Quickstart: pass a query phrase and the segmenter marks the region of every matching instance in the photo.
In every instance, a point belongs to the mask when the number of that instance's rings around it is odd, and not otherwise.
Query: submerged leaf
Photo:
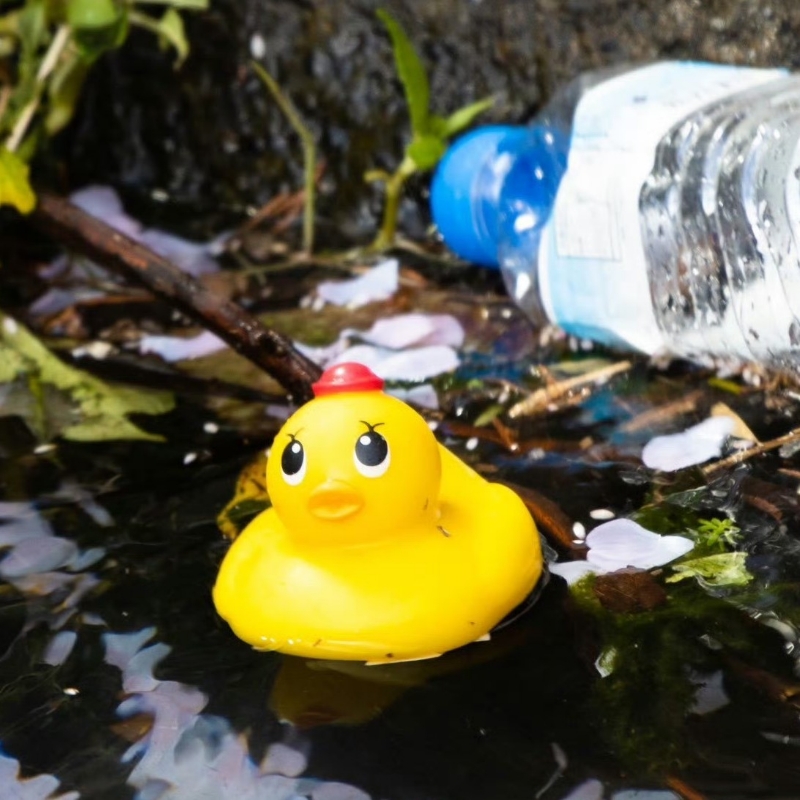
[[[733,552],[707,556],[684,562],[673,567],[675,574],[667,578],[667,582],[674,583],[690,578],[696,578],[701,585],[717,587],[746,585],[753,579],[753,575],[746,569],[746,562],[747,554],[743,552]]]
[[[29,214],[35,206],[36,198],[29,181],[29,168],[16,153],[11,152],[3,146],[0,150],[0,206],[9,205],[14,207],[23,214]]]
[[[375,12],[386,28],[391,38],[395,63],[399,77],[403,86],[411,120],[412,130],[415,136],[428,133],[429,95],[429,83],[424,67],[414,47],[400,24],[384,8]]]
[[[23,376],[27,378],[27,389],[34,396],[24,405],[26,422],[42,436],[59,435],[67,439],[86,441],[129,439],[163,440],[162,437],[145,432],[127,419],[129,413],[161,414],[170,411],[175,404],[171,394],[112,386],[82,371],[63,363],[26,329],[11,318],[0,313],[0,379],[7,382]],[[70,413],[53,413],[44,390],[51,387],[68,396],[71,402]],[[15,413],[14,403],[4,404],[2,413]]]

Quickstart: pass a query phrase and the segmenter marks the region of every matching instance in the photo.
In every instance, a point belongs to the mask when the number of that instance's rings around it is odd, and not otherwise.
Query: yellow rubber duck
[[[382,392],[384,382],[361,364],[346,363],[328,369],[314,386],[315,399],[300,408],[277,433],[267,465],[267,487],[273,506],[258,516],[235,540],[222,563],[213,594],[216,609],[240,638],[254,647],[307,657],[385,663],[432,657],[485,637],[490,630],[530,594],[542,573],[542,555],[536,526],[520,498],[505,486],[488,482],[437,442],[424,419],[407,404]]]

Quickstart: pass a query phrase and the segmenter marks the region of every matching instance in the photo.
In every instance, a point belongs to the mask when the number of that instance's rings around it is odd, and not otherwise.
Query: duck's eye
[[[354,461],[356,468],[364,477],[377,478],[384,474],[388,468],[390,461],[390,453],[388,444],[385,438],[373,429],[359,436],[355,446]]]
[[[307,462],[304,448],[298,440],[293,439],[285,447],[281,456],[281,467],[284,480],[290,485],[294,486],[301,483],[306,473]]]

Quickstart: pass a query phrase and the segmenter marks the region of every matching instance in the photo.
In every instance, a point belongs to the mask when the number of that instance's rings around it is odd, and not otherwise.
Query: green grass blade
[[[386,28],[391,39],[397,72],[403,86],[411,120],[412,132],[416,137],[428,133],[429,98],[430,94],[428,79],[423,65],[413,45],[398,22],[384,8],[375,12]]]
[[[474,120],[479,115],[491,107],[494,103],[494,97],[488,97],[475,102],[461,108],[454,112],[444,120],[442,134],[444,138],[449,138],[467,128]]]

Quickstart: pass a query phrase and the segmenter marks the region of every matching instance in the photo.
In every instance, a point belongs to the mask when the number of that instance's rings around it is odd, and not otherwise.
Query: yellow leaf
[[[0,150],[0,205],[12,205],[22,213],[27,214],[32,211],[37,201],[28,179],[29,167],[17,155],[3,146]]]
[[[738,414],[737,414],[725,404],[720,402],[714,405],[711,409],[711,416],[726,416],[733,420],[734,425],[732,436],[758,444],[759,440]]]
[[[251,517],[253,513],[263,510],[270,504],[266,486],[266,455],[262,452],[243,469],[237,481],[234,497],[221,512],[217,519],[217,525],[226,537],[233,539],[237,536],[241,528],[240,522],[242,517]]]

